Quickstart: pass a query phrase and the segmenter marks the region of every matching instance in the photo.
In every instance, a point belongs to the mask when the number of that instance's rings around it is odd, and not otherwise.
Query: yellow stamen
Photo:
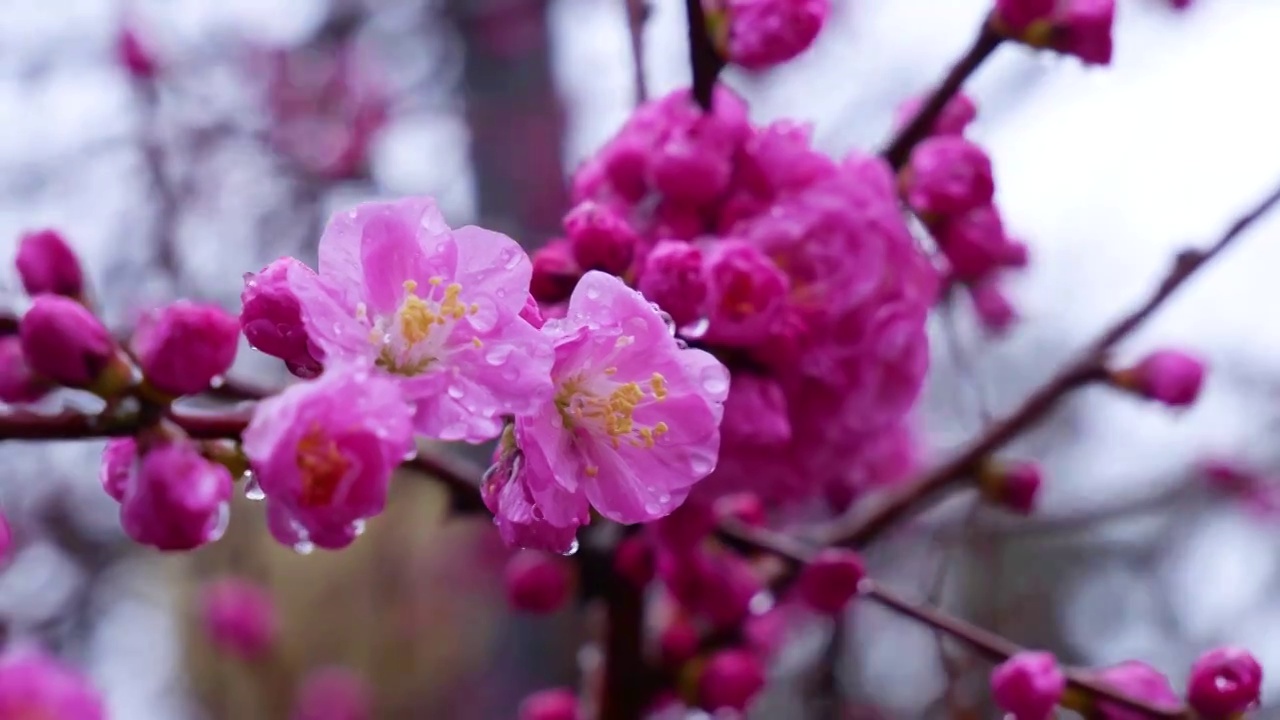
[[[342,454],[334,440],[326,435],[318,425],[312,427],[299,441],[296,452],[296,462],[301,474],[302,486],[299,501],[301,506],[311,508],[330,505],[339,486],[351,466],[350,461]]]

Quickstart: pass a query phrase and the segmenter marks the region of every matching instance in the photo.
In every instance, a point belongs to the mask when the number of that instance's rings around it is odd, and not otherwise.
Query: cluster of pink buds
[[[35,648],[10,648],[0,658],[0,718],[39,718],[43,720],[106,720],[107,714],[103,701],[98,692],[87,679],[71,667]]]
[[[1115,13],[1115,0],[997,0],[991,23],[992,28],[1001,35],[1035,48],[1046,48],[1077,57],[1087,64],[1107,65],[1111,62],[1113,50],[1112,31]],[[1183,0],[1174,0],[1175,7],[1190,4]]]
[[[795,58],[812,44],[822,28],[830,12],[830,0],[701,0],[706,16],[708,31],[719,54],[729,62],[749,70],[757,71],[767,69]]]

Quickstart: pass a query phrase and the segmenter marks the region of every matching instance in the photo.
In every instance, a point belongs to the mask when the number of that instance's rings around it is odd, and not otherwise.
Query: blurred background
[[[82,254],[108,319],[123,329],[140,310],[181,295],[237,305],[243,275],[286,253],[311,261],[326,215],[365,198],[434,194],[452,225],[476,223],[507,232],[531,249],[558,233],[567,173],[621,125],[636,97],[626,0],[0,0],[0,240],[9,254],[24,229],[59,227]],[[85,667],[106,693],[113,717],[146,720],[285,718],[299,677],[319,665],[345,665],[375,686],[378,718],[508,718],[528,690],[576,681],[587,624],[575,611],[537,620],[512,616],[504,606],[500,576],[506,552],[485,520],[445,518],[439,489],[408,474],[396,484],[391,510],[348,552],[300,556],[269,541],[258,508],[238,508],[226,539],[190,557],[165,557],[128,543],[97,480],[98,443],[6,444],[0,450],[0,503],[16,527],[17,553],[0,575],[0,614],[9,642],[39,641]],[[1084,394],[1010,452],[1043,461],[1050,480],[1037,518],[1013,521],[954,502],[899,531],[870,557],[878,572],[913,596],[934,598],[955,613],[1083,665],[1142,658],[1179,678],[1199,650],[1226,642],[1246,643],[1266,666],[1280,666],[1280,529],[1265,503],[1244,503],[1207,487],[1196,467],[1207,458],[1227,457],[1268,472],[1279,467],[1280,331],[1271,311],[1280,303],[1280,220],[1275,218],[1192,282],[1125,350],[1175,343],[1204,353],[1213,369],[1207,390],[1195,408],[1176,415],[1102,392]],[[1002,48],[968,88],[981,110],[973,135],[991,151],[1005,220],[1032,248],[1032,263],[1009,286],[1023,319],[1006,338],[985,336],[963,308],[935,317],[934,373],[921,413],[929,451],[943,454],[1017,402],[1098,328],[1149,292],[1178,248],[1208,241],[1280,176],[1280,101],[1271,72],[1280,65],[1280,5],[1270,0],[1203,0],[1179,13],[1165,0],[1119,0],[1115,66],[1099,70],[1020,48]],[[809,53],[767,75],[727,74],[760,122],[785,116],[813,122],[822,149],[875,148],[888,135],[894,105],[928,88],[967,44],[990,0],[834,0],[834,17]],[[931,633],[875,611],[854,610],[838,670],[850,717],[982,717],[986,666],[943,648]],[[269,662],[245,664],[213,652],[191,618],[201,583],[230,574],[270,587],[280,605],[286,640]],[[678,0],[653,0],[643,31],[645,77],[654,96],[688,82],[683,6]],[[810,623],[775,670],[782,679],[760,708],[760,717],[805,717],[806,684],[785,682],[816,661],[827,628]],[[243,348],[233,378],[269,387],[287,381],[278,362]],[[0,287],[6,306],[21,310],[21,287],[7,264]],[[1280,690],[1273,674],[1263,697]]]

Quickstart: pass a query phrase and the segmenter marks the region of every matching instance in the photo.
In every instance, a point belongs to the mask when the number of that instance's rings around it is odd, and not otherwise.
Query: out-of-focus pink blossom
[[[1113,53],[1113,39],[1112,34],[1115,12],[1115,0],[1064,0],[1055,20],[1052,44],[1058,51],[1079,57],[1085,64],[1110,65]]]
[[[246,273],[244,278],[245,286],[241,293],[242,309],[240,317],[241,330],[252,347],[284,361],[291,373],[303,378],[313,378],[320,374],[322,353],[310,342],[302,318],[301,305],[289,286],[288,276],[291,272],[304,274],[313,272],[296,258],[285,257],[274,261],[258,273]]]
[[[633,535],[622,540],[615,550],[613,560],[614,572],[621,578],[636,588],[643,588],[652,580],[656,572],[654,550],[648,539],[640,535]]]
[[[659,655],[663,663],[675,668],[693,658],[698,652],[701,640],[700,634],[695,624],[682,614],[675,614],[659,633],[658,639]]]
[[[830,0],[724,0],[721,4],[727,20],[727,45],[724,50],[729,61],[752,70],[763,70],[794,58],[810,46],[822,28],[830,12]],[[715,16],[717,3],[704,1],[704,5],[711,5],[711,15]]]
[[[638,288],[647,299],[656,303],[671,316],[678,327],[687,325],[700,318],[707,295],[707,281],[703,274],[703,256],[697,246],[687,242],[675,240],[661,240],[649,252],[639,278]]]
[[[1260,700],[1263,671],[1261,665],[1251,653],[1239,647],[1224,647],[1211,650],[1201,656],[1192,667],[1188,683],[1187,696],[1188,702],[1195,711],[1206,720],[1227,720],[1238,717],[1257,706]]]
[[[521,704],[518,713],[518,720],[578,720],[578,701],[572,690],[565,688],[556,688],[536,692],[527,697]]]
[[[405,402],[399,385],[384,375],[359,366],[330,366],[320,378],[293,386],[259,404],[243,436],[244,451],[252,464],[262,491],[266,495],[269,528],[277,541],[293,546],[309,544],[332,549],[344,547],[354,540],[366,519],[380,513],[385,505],[391,474],[413,447],[410,408]]]
[[[563,558],[535,550],[520,550],[508,560],[504,573],[504,579],[508,601],[512,608],[521,611],[536,614],[552,613],[564,606],[569,599],[573,583],[572,568]]]
[[[116,52],[117,58],[123,68],[134,78],[138,80],[150,80],[158,74],[160,69],[159,64],[151,49],[147,47],[137,32],[133,28],[126,27],[121,29],[116,42]]]
[[[1009,245],[1000,214],[994,205],[985,204],[956,215],[946,216],[934,225],[935,238],[948,262],[953,277],[964,282],[977,283],[986,279],[1002,267],[1008,265],[1013,252]]]
[[[990,678],[993,699],[998,706],[1010,715],[1012,720],[1050,720],[1055,707],[1066,689],[1066,679],[1053,654],[1045,652],[1024,651],[1015,655],[993,669]]]
[[[705,272],[708,288],[707,311],[710,324],[706,336],[708,341],[731,346],[749,346],[761,343],[768,338],[785,309],[790,289],[787,277],[762,250],[745,241],[729,239],[714,243],[707,249],[705,257]]]
[[[699,704],[708,711],[727,709],[741,712],[746,710],[765,684],[765,670],[762,662],[752,652],[736,649],[729,649],[718,652],[709,659],[699,682]]]
[[[924,140],[913,151],[904,174],[904,190],[907,201],[915,211],[927,216],[944,216],[960,214],[991,202],[994,195],[994,182],[991,162],[985,151],[979,146],[957,135],[937,135]]]
[[[757,494],[750,492],[738,492],[724,495],[716,499],[713,508],[716,517],[722,519],[728,519],[748,525],[763,526],[767,521],[767,509],[763,501]]]
[[[7,563],[12,556],[13,544],[13,535],[12,528],[6,514],[0,513],[0,564]]]
[[[279,622],[272,596],[262,587],[242,578],[226,577],[206,583],[201,590],[200,599],[201,620],[208,639],[221,650],[243,660],[254,660],[262,657],[271,650],[277,638]]]
[[[80,299],[84,293],[84,277],[79,258],[60,233],[51,229],[27,232],[21,237],[15,263],[23,286],[29,295],[51,294]]]
[[[229,517],[233,481],[227,468],[204,458],[193,443],[183,440],[151,447],[125,471],[128,446],[122,443],[109,446],[103,455],[102,478],[107,491],[114,496],[119,492],[121,524],[126,533],[136,542],[164,551],[180,551],[191,550],[219,539],[225,531]]]
[[[234,362],[240,335],[240,325],[235,316],[215,305],[181,300],[143,315],[131,339],[131,347],[146,380],[152,387],[167,395],[178,396],[198,393],[206,390],[214,379],[225,374]]]
[[[999,287],[994,278],[970,286],[970,298],[977,316],[983,327],[992,333],[999,334],[1008,330],[1018,319],[1017,312],[1012,303]]]
[[[1016,33],[1022,33],[1028,30],[1033,23],[1051,21],[1055,8],[1059,4],[1057,0],[996,0],[994,16],[1004,27]]]
[[[833,615],[841,612],[857,592],[858,588],[866,573],[865,566],[860,556],[852,550],[841,548],[826,548],[818,553],[802,570],[798,580],[797,591],[805,603],[819,612]]]
[[[958,93],[944,105],[930,131],[929,135],[962,135],[967,128],[977,118],[977,108],[973,100],[963,93]],[[924,97],[916,97],[906,101],[899,106],[895,114],[896,125],[900,128],[911,122],[922,108],[925,101]],[[1051,5],[1055,0],[1047,0]]]
[[[1128,661],[1096,671],[1097,679],[1131,698],[1139,699],[1159,708],[1172,711],[1179,709],[1183,703],[1165,676],[1146,663],[1135,661]],[[1100,700],[1096,705],[1097,717],[1101,720],[1143,720],[1148,717],[1146,714]]]
[[[568,299],[582,274],[574,259],[571,245],[565,238],[552,241],[535,252],[532,258],[532,269],[530,289],[532,296],[542,303],[557,303]]]
[[[31,403],[40,400],[53,388],[53,384],[35,374],[30,367],[23,353],[20,338],[16,335],[0,337],[0,402],[11,404]]]
[[[626,221],[609,207],[592,201],[583,201],[564,216],[564,226],[577,266],[585,270],[599,270],[613,274],[620,274],[626,271],[631,264],[638,239]]]
[[[450,230],[432,199],[411,198],[398,201],[365,204],[333,216],[320,241],[318,275],[296,265],[288,269],[288,285],[299,301],[308,338],[323,354],[326,364],[340,359],[375,364],[381,374],[394,378],[403,396],[415,406],[414,426],[418,433],[438,439],[477,442],[498,436],[504,415],[527,413],[547,402],[552,388],[548,377],[553,357],[550,340],[520,317],[528,295],[532,265],[520,246],[508,236],[471,226]]]
[[[38,649],[9,649],[0,659],[0,718],[51,720],[103,720],[107,717],[103,701],[99,693],[81,673]]]
[[[289,720],[374,720],[374,702],[371,690],[364,680],[349,669],[335,666],[312,670],[302,681]]]

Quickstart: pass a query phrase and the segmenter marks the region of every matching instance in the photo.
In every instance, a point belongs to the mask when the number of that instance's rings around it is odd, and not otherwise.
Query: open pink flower
[[[319,379],[290,387],[282,393],[260,403],[244,434],[244,447],[268,502],[268,527],[279,542],[296,546],[310,544],[331,549],[344,547],[354,540],[364,519],[380,513],[385,505],[390,475],[413,446],[410,409],[401,398],[399,385],[383,375],[355,366],[329,367]]]
[[[54,658],[35,649],[10,650],[0,661],[0,718],[15,720],[29,718],[41,720],[104,720],[106,714],[100,694],[83,675]]]
[[[600,272],[587,272],[570,299],[566,318],[548,321],[542,330],[555,339],[554,396],[530,414],[516,417],[515,439],[522,457],[520,471],[503,486],[506,493],[525,492],[543,521],[558,527],[571,527],[583,517],[586,501],[604,516],[620,523],[646,522],[667,515],[682,503],[692,486],[714,469],[719,445],[719,425],[729,384],[727,369],[705,351],[681,348],[653,306],[618,278]],[[503,523],[503,507],[498,503],[499,524]]]
[[[483,441],[498,436],[502,426],[501,416],[532,411],[549,397],[552,354],[549,340],[519,316],[529,294],[531,262],[515,241],[501,234],[470,226],[451,230],[430,198],[412,198],[398,201],[365,204],[333,217],[320,242],[318,275],[296,265],[288,270],[289,286],[300,302],[307,338],[324,354],[325,362],[347,359],[370,363],[397,378],[401,394],[416,407],[414,426],[419,433],[443,440]]]

